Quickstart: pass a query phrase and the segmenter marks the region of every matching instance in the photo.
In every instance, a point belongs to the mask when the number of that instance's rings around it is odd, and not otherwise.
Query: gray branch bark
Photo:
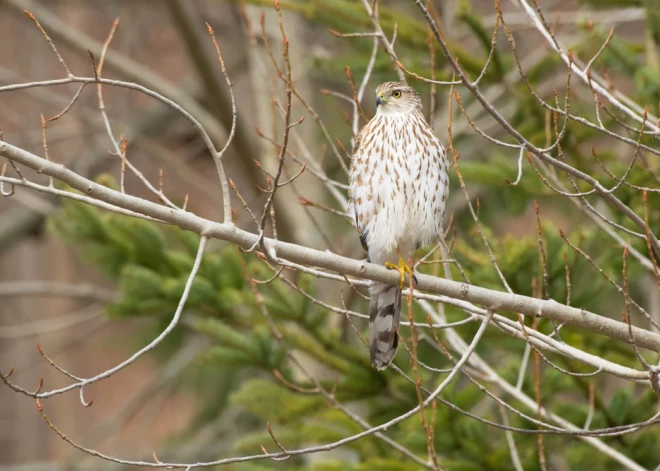
[[[200,217],[192,213],[167,207],[107,188],[79,175],[63,166],[45,160],[27,151],[4,142],[0,142],[0,155],[39,172],[57,179],[88,196],[118,207],[123,208],[155,218],[201,235],[227,241],[244,248],[253,246],[259,236],[240,229],[234,225],[214,222]],[[545,318],[586,329],[631,344],[628,325],[618,321],[584,310],[561,304],[553,300],[545,300],[483,288],[427,275],[419,274],[417,289],[479,304],[493,311],[508,310],[530,316]],[[267,250],[274,250],[278,256],[296,263],[324,268],[346,275],[392,284],[399,283],[399,274],[381,266],[336,255],[328,251],[324,252],[293,244],[265,238]],[[657,352],[660,352],[660,335],[637,327],[631,327],[635,345]]]

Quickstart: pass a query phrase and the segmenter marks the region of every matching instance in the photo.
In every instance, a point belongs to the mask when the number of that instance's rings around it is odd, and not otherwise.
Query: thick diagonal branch
[[[0,155],[20,164],[57,179],[88,196],[121,208],[128,209],[178,226],[205,236],[224,240],[245,248],[251,247],[258,240],[258,235],[240,229],[232,225],[214,222],[184,211],[170,208],[110,189],[83,177],[60,165],[50,162],[27,151],[4,142],[0,142]],[[627,324],[590,312],[561,304],[551,299],[545,300],[493,290],[426,275],[419,275],[417,289],[475,303],[496,311],[508,310],[531,316],[543,317],[598,333],[630,344],[630,337]],[[279,257],[304,265],[321,267],[343,274],[396,285],[400,277],[384,267],[340,256],[327,251],[319,251],[302,246],[264,238],[266,246],[275,248]],[[656,352],[660,352],[660,335],[634,326],[632,332],[636,345]]]

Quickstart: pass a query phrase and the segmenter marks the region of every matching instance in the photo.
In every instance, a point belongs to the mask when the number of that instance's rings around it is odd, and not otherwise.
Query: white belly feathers
[[[378,115],[366,125],[356,146],[351,167],[349,212],[355,216],[358,229],[368,247],[369,256],[372,262],[379,263],[397,259],[397,246],[405,257],[419,246],[427,245],[436,238],[442,229],[442,220],[448,188],[447,163],[443,147],[421,115],[416,113],[403,115]]]

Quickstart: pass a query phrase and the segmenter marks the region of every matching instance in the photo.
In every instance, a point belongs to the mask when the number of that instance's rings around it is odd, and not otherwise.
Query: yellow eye
[[[401,97],[401,91],[399,90],[395,90],[392,94],[392,95],[394,98],[398,98]]]

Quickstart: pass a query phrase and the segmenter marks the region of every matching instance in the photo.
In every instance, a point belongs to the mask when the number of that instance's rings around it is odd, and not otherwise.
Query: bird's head
[[[422,109],[422,103],[418,93],[413,88],[402,82],[385,82],[376,88],[377,113],[407,113]]]

